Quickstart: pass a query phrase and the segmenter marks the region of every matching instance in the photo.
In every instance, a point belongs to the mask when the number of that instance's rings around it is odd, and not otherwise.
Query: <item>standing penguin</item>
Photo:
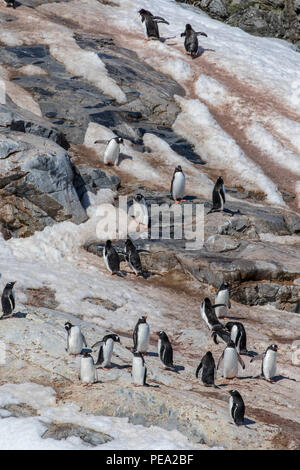
[[[216,304],[223,304],[226,306],[224,307],[217,307],[215,311],[217,318],[225,318],[227,313],[227,308],[230,309],[231,305],[229,297],[229,287],[227,283],[222,283],[218,291],[215,301]]]
[[[201,315],[203,319],[211,330],[215,327],[219,325],[219,326],[223,326],[222,325],[217,318],[214,310],[218,307],[223,306],[225,305],[223,304],[218,304],[212,305],[210,300],[207,296],[202,302],[200,307]]]
[[[228,345],[227,345],[218,361],[217,368],[218,371],[221,361],[223,360],[223,377],[227,379],[236,377],[238,373],[238,362],[245,370],[245,365],[240,356],[237,352],[235,345],[233,341],[229,341]]]
[[[111,275],[117,274],[118,275],[122,277],[124,277],[123,273],[120,270],[120,261],[118,253],[116,251],[112,245],[112,244],[111,240],[107,240],[103,252],[103,256],[105,264],[107,268],[111,273]]]
[[[172,199],[175,200],[175,203],[179,203],[183,198],[185,194],[185,176],[182,169],[180,165],[177,165],[175,169],[173,174],[170,191]]]
[[[16,5],[15,0],[4,0],[6,4],[7,7],[11,7],[11,6],[15,9],[16,9]]]
[[[66,351],[70,353],[72,355],[79,355],[83,348],[84,344],[86,348],[87,347],[87,343],[84,336],[81,331],[80,326],[76,326],[71,324],[70,322],[66,322],[64,326],[67,332],[67,346]]]
[[[89,386],[96,382],[98,380],[97,378],[97,374],[92,356],[87,352],[83,352],[83,356],[81,357],[80,368],[79,378],[84,386]]]
[[[108,141],[106,140],[98,140],[94,142],[97,143],[107,143],[107,145],[104,154],[104,164],[107,165],[113,165],[116,167],[118,166],[120,150],[120,144],[123,144],[123,139],[119,137],[114,137]]]
[[[2,319],[7,317],[10,316],[15,308],[15,300],[14,291],[13,289],[16,282],[16,281],[12,282],[7,283],[3,291],[1,299],[2,306],[2,310],[3,314],[1,318]]]
[[[252,355],[249,351],[248,353],[246,342],[247,344],[247,338],[245,329],[242,323],[240,322],[227,322],[225,326],[225,327],[231,334],[231,340],[234,342],[238,352],[242,355],[246,355],[250,356]]]
[[[150,39],[158,39],[160,38],[159,34],[158,23],[164,23],[168,25],[170,24],[163,18],[158,16],[153,16],[153,14],[149,11],[144,9],[140,9],[138,13],[140,14],[142,23],[144,28],[145,37],[147,40]]]
[[[223,211],[224,206],[225,202],[225,187],[224,182],[221,176],[218,178],[213,190],[212,197],[213,206],[208,213],[214,212]]]
[[[133,353],[132,368],[131,373],[133,382],[135,386],[147,386],[146,381],[147,373],[147,369],[145,363],[144,358],[142,353],[131,349],[132,355]]]
[[[146,320],[148,316],[143,316],[141,317],[140,317],[134,329],[133,335],[134,349],[133,347],[134,350],[143,354],[146,354],[149,346],[150,333],[150,329],[149,325]]]
[[[267,380],[272,383],[274,377],[276,373],[276,366],[278,346],[275,344],[273,344],[267,348],[265,352],[252,358],[249,363],[251,363],[256,360],[262,359],[262,364],[261,375],[257,377],[260,377],[264,378]]]
[[[236,425],[239,426],[244,424],[244,420],[245,408],[244,402],[241,395],[240,394],[237,390],[230,390],[229,392],[230,396],[229,403],[229,412],[231,417]]]
[[[101,366],[106,370],[110,367],[111,363],[111,359],[113,351],[114,346],[114,342],[120,343],[121,344],[120,338],[118,335],[114,334],[107,334],[109,335],[105,335],[101,341],[95,343],[92,347],[93,350],[96,347],[100,346],[98,357],[96,364],[96,366]]]
[[[125,254],[126,260],[129,266],[134,272],[136,276],[141,275],[145,278],[145,274],[143,269],[141,263],[140,257],[138,252],[132,241],[128,238],[125,243]]]
[[[201,378],[202,382],[205,386],[219,388],[215,385],[214,381],[215,379],[216,369],[215,362],[212,354],[209,350],[202,358],[198,367],[197,366],[196,374],[196,378],[198,378],[199,373],[202,368],[202,373]]]
[[[133,203],[133,215],[138,223],[148,226],[149,224],[149,213],[145,198],[142,194],[138,193],[134,198]]]
[[[167,335],[164,331],[160,331],[155,334],[157,334],[159,338],[158,345],[158,353],[161,361],[165,368],[169,369],[175,372],[177,372],[175,367],[173,363],[173,351],[172,346]]]
[[[184,45],[186,50],[188,54],[190,54],[193,59],[197,57],[198,53],[198,40],[197,36],[200,35],[207,37],[207,34],[202,32],[198,32],[194,31],[190,24],[186,24],[185,32],[181,34],[181,37],[185,37]]]

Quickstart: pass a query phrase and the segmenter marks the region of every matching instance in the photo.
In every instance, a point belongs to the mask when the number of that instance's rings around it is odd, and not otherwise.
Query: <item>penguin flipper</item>
[[[237,353],[237,357],[239,362],[243,369],[245,369],[245,365],[242,359],[243,358],[241,358],[239,353]]]
[[[135,327],[133,334],[133,339],[134,345],[133,349],[135,350],[137,349],[138,333],[138,323]]]
[[[220,189],[220,194],[223,200],[223,201],[225,205],[226,200],[225,202],[225,193],[223,187],[223,185]]]
[[[228,309],[231,309],[231,303],[229,298],[228,301],[228,306],[227,304]]]
[[[254,361],[263,359],[265,357],[265,353],[263,353],[258,355],[257,355],[251,358],[253,359],[250,360],[250,364],[251,363]]]
[[[179,36],[184,37],[186,36],[186,32],[182,32],[184,33],[180,33],[182,34]]]
[[[215,309],[215,308],[220,307],[226,307],[226,305],[224,304],[215,304],[210,306]]]
[[[10,300],[12,304],[12,310],[16,309],[15,308],[15,300],[13,295],[11,293],[10,298]]]
[[[146,383],[147,373],[147,369],[145,366],[145,370],[143,384],[145,386],[149,385]]]
[[[87,343],[85,338],[83,334],[81,332],[82,339],[85,346],[86,347],[87,347]]]
[[[158,23],[164,23],[168,25],[169,25],[169,21],[168,23],[164,18],[157,16],[152,16],[152,20],[155,20],[157,24]]]
[[[103,344],[103,340],[97,342],[90,348],[93,349],[94,349],[94,348],[99,346]]]
[[[202,359],[199,365],[196,370],[196,374],[195,375],[197,379],[199,374],[199,373],[203,365],[202,363]]]
[[[196,35],[200,35],[203,36],[208,37],[206,33],[202,32],[195,32]]]
[[[217,368],[216,369],[218,370],[222,360],[223,360],[224,356],[224,351],[223,351],[221,356],[220,357],[218,361]]]

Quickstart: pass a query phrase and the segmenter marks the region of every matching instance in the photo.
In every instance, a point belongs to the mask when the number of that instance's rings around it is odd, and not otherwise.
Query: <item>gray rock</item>
[[[57,424],[51,423],[48,428],[41,437],[44,439],[50,438],[58,440],[66,439],[69,437],[74,436],[78,437],[82,440],[88,445],[94,447],[105,443],[114,439],[112,437],[104,433],[95,431],[78,425],[72,424]]]
[[[88,191],[96,194],[99,189],[109,188],[113,191],[117,190],[120,184],[120,178],[115,175],[111,176],[107,176],[105,172],[99,169],[93,168],[87,165],[78,165],[76,168],[76,175],[74,181],[74,185],[77,192],[79,198],[81,202]]]

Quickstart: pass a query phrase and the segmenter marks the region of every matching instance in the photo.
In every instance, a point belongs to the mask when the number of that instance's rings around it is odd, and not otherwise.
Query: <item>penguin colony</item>
[[[256,355],[247,350],[246,337],[246,332],[242,323],[232,321],[222,324],[219,319],[226,319],[227,312],[231,307],[229,296],[229,287],[227,283],[223,283],[220,287],[213,305],[208,297],[202,301],[200,308],[201,316],[211,333],[211,337],[217,345],[220,338],[226,345],[216,365],[213,355],[209,350],[202,358],[196,370],[196,378],[200,376],[203,386],[219,388],[215,383],[216,371],[222,367],[222,374],[225,380],[232,380],[238,376],[238,366],[245,368],[241,355],[250,356],[252,361],[261,360],[261,373],[258,377],[272,382],[276,373],[276,364],[278,347],[274,344],[270,345],[263,354]],[[84,386],[89,386],[98,381],[97,368],[110,369],[115,342],[121,344],[120,337],[116,334],[108,334],[98,341],[88,351],[86,340],[79,326],[66,322],[64,326],[67,333],[66,344],[66,351],[73,356],[81,356],[80,369],[78,378]],[[145,316],[140,316],[133,332],[132,363],[132,380],[135,386],[147,386],[147,369],[144,356],[148,354],[150,335],[150,327]],[[157,350],[159,359],[164,369],[169,371],[179,373],[173,362],[173,347],[165,331],[159,331],[155,333],[158,338]],[[158,23],[170,24],[163,18],[154,15],[149,11],[142,8],[139,12],[147,41],[160,39]],[[243,399],[238,391],[234,389],[229,391],[229,414],[235,424],[239,426],[244,424],[245,406]],[[130,268],[136,276],[147,277],[142,267],[139,252],[131,240],[127,239],[123,253]],[[120,146],[124,144],[122,137],[115,137],[107,141],[98,140],[94,143],[106,144],[104,155],[104,164],[117,166],[119,162]],[[119,254],[113,246],[111,241],[107,239],[103,252],[104,262],[111,275],[125,276],[120,269],[120,261]],[[177,203],[184,201],[185,191],[185,176],[180,164],[175,169],[172,177],[170,193],[173,200]],[[191,25],[187,24],[183,33],[185,50],[194,60],[198,55],[198,35],[207,37],[206,33],[194,31]],[[7,283],[1,296],[2,310],[2,320],[11,317],[15,308],[14,282]],[[208,213],[223,211],[225,202],[225,185],[221,175],[217,180],[212,192],[212,207]],[[147,227],[149,221],[148,209],[144,196],[136,193],[133,203],[133,210],[135,218]],[[95,363],[90,353],[94,349],[99,347],[97,362]],[[5,0],[6,4],[15,8],[15,0]]]

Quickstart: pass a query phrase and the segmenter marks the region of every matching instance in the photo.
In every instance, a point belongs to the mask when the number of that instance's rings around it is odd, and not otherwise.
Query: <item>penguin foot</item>
[[[118,165],[114,165],[114,168],[118,168]]]

